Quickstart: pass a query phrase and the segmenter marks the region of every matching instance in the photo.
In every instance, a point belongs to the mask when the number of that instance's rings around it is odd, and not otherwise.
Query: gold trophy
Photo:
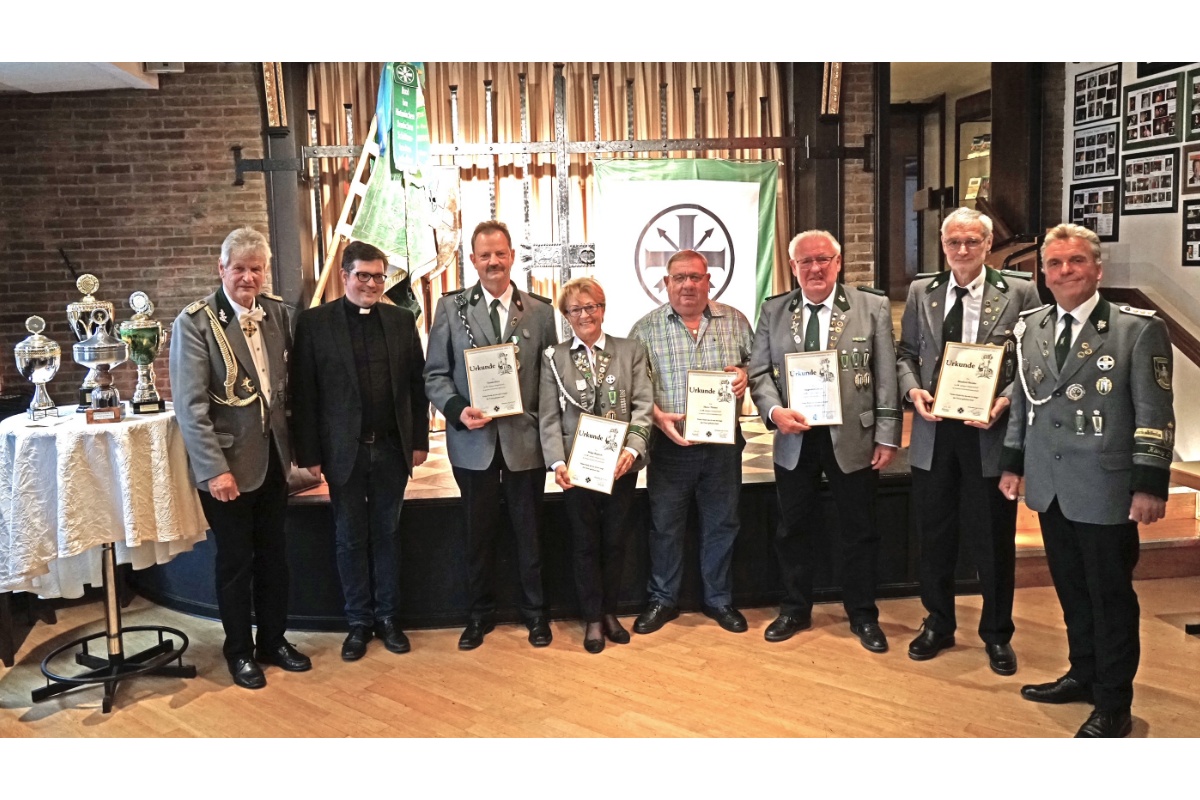
[[[129,297],[129,304],[135,313],[132,319],[122,322],[118,327],[118,336],[129,347],[129,359],[138,369],[138,380],[130,404],[133,413],[138,414],[162,412],[165,406],[155,386],[154,362],[166,338],[161,322],[150,318],[155,307],[145,293],[138,290]]]
[[[103,329],[111,336],[114,330],[114,308],[111,302],[95,300],[93,294],[98,288],[99,283],[96,277],[90,274],[84,274],[77,279],[76,286],[85,296],[80,300],[67,304],[67,319],[78,340],[82,342],[92,337],[98,330]],[[79,412],[83,413],[91,404],[91,392],[97,387],[97,369],[90,369],[79,389]]]
[[[56,374],[60,366],[61,350],[57,343],[42,335],[45,325],[44,319],[39,316],[30,316],[26,322],[26,327],[31,335],[16,345],[14,349],[18,371],[26,379],[35,384],[35,393],[28,410],[29,419],[35,420],[50,416],[58,417],[58,410],[44,387]]]

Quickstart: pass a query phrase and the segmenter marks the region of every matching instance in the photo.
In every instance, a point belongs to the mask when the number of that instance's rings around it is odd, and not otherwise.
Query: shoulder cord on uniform
[[[586,408],[567,393],[561,379],[553,358],[554,347],[550,347],[546,349],[545,354],[548,360],[559,391],[559,396],[560,410],[565,412],[565,401],[569,401],[584,413],[592,413]]]
[[[265,408],[260,391],[256,391],[246,398],[238,398],[233,390],[236,383],[237,367],[223,329],[210,307],[206,305],[205,310],[212,331],[223,361],[226,372],[224,383],[225,397],[221,397],[210,390],[208,394],[213,402],[228,407],[245,407],[258,400],[260,408],[260,414],[264,435],[267,431]]]
[[[458,315],[467,333],[468,340],[471,348],[475,348],[477,346],[475,342],[472,330],[470,326],[465,312],[466,298],[461,296],[455,300]]]
[[[1041,400],[1035,399],[1028,388],[1024,365],[1022,341],[1026,328],[1025,320],[1020,318],[1014,328],[1014,332],[1016,339],[1016,347],[1018,366],[1018,373],[1025,397],[1030,404],[1035,407],[1045,404],[1051,399],[1049,395]],[[1034,411],[1031,407],[1028,413],[1028,420],[1031,425]]]

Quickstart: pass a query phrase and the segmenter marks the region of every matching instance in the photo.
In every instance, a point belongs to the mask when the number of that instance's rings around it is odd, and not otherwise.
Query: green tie
[[[490,306],[490,317],[494,335],[494,339],[499,343],[501,336],[501,327],[498,310],[499,304],[499,299],[492,299]]]
[[[1057,365],[1060,372],[1063,368],[1072,344],[1072,338],[1071,333],[1074,320],[1070,314],[1066,314],[1061,318],[1064,323],[1063,329],[1055,345],[1055,353]]]
[[[822,305],[810,303],[806,305],[810,312],[810,316],[806,328],[804,347],[806,352],[818,351],[821,349],[820,342],[820,330],[818,313]]]

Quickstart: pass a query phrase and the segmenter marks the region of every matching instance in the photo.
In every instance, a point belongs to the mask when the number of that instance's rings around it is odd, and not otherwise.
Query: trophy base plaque
[[[115,406],[104,408],[94,408],[89,406],[85,411],[88,424],[110,423],[121,422],[124,418],[124,406],[120,404]]]
[[[165,403],[160,399],[151,401],[141,401],[131,400],[130,403],[131,410],[133,414],[149,414],[161,412],[165,410]]]

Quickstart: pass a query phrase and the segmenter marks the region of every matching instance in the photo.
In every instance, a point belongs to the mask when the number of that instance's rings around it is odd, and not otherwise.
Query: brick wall
[[[69,354],[75,338],[66,324],[65,305],[81,297],[58,251],[61,247],[80,271],[95,274],[101,283],[96,298],[114,303],[118,321],[132,316],[127,297],[135,290],[145,291],[156,306],[155,316],[167,327],[183,306],[215,289],[219,244],[232,228],[247,224],[267,233],[266,197],[262,173],[247,173],[245,186],[235,188],[231,144],[242,144],[249,159],[262,154],[261,67],[258,63],[187,64],[185,74],[161,76],[160,89],[0,96],[0,279],[4,288],[0,311],[0,362],[6,393],[28,385],[16,372],[11,348],[27,335],[23,321],[33,313],[47,319],[47,332],[63,349],[62,368],[49,389],[59,403],[69,403],[85,372]],[[124,399],[130,397],[137,371],[126,363],[113,372]],[[169,397],[166,349],[156,363],[158,389]]]
[[[843,168],[844,216],[843,249],[844,280],[849,285],[874,285],[874,174],[865,172],[862,160],[847,160]],[[864,134],[874,132],[874,94],[872,76],[873,64],[866,62],[844,63],[842,104],[843,124],[843,145],[858,146],[862,144]]]
[[[1065,64],[1061,62],[1044,62],[1043,75],[1042,131],[1043,135],[1042,158],[1042,189],[1041,204],[1042,232],[1062,221],[1063,176],[1064,108],[1066,90],[1065,81]]]

